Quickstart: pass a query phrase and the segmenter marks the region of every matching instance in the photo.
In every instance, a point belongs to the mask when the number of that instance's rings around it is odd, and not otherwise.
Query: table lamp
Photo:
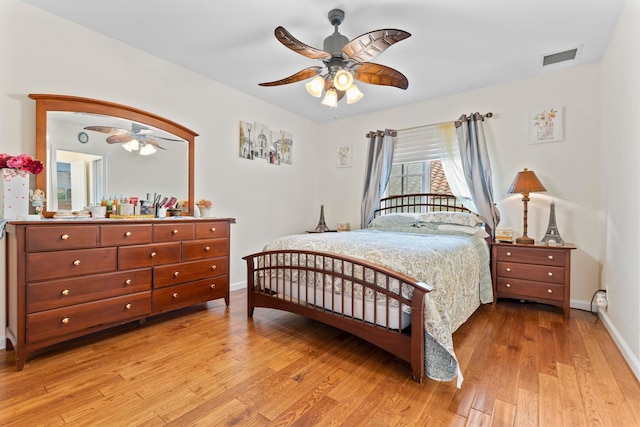
[[[522,200],[524,204],[524,210],[523,233],[522,237],[516,239],[516,243],[521,244],[534,244],[534,239],[527,236],[527,218],[529,197],[529,193],[536,192],[546,191],[546,189],[539,180],[533,171],[524,168],[524,170],[519,172],[516,176],[507,193],[521,193],[523,196]]]

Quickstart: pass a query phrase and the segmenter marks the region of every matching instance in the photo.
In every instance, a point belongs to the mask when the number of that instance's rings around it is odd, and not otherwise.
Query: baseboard
[[[0,336],[0,341],[1,339],[0,346],[0,350],[4,350],[6,347],[6,336]]]
[[[605,310],[601,308],[598,308],[598,314],[609,334],[612,338],[638,380],[640,380],[640,362],[633,353],[624,340],[620,335],[608,316]]]
[[[246,289],[247,285],[247,283],[246,281],[242,281],[230,285],[230,291],[233,291],[242,289]]]
[[[570,308],[578,309],[586,311],[591,311],[591,306],[590,302],[586,301],[578,300],[570,300]],[[594,304],[593,308],[595,309],[596,307]]]

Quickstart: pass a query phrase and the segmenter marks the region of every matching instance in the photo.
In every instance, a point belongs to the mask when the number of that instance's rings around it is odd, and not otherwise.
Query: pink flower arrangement
[[[44,167],[42,162],[40,160],[34,159],[30,156],[26,154],[21,154],[17,156],[11,156],[7,154],[0,154],[0,168],[5,168],[14,169],[17,171],[23,171],[37,175],[42,172]]]

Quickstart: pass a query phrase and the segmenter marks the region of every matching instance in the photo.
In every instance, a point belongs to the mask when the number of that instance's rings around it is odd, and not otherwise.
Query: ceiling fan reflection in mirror
[[[344,10],[334,9],[328,13],[328,19],[334,27],[334,33],[324,40],[323,51],[300,42],[281,26],[275,28],[275,36],[283,45],[297,53],[312,59],[320,59],[325,65],[309,67],[281,80],[258,84],[266,87],[283,85],[297,82],[315,77],[305,86],[311,95],[320,98],[324,89],[325,93],[322,104],[332,107],[337,107],[337,103],[346,95],[348,105],[358,101],[364,96],[354,83],[354,79],[364,83],[397,87],[401,89],[408,89],[408,79],[400,72],[384,65],[369,62],[395,43],[410,37],[410,32],[394,29],[382,29],[369,32],[351,40],[338,32],[338,27],[344,20]]]
[[[163,147],[153,138],[158,138],[169,141],[178,141],[182,142],[184,140],[168,138],[159,136],[152,136],[153,130],[137,123],[132,123],[132,129],[130,130],[115,127],[103,126],[88,126],[83,129],[93,131],[109,134],[112,135],[106,138],[106,142],[110,144],[119,143],[123,144],[123,148],[129,152],[138,151],[140,155],[149,155],[155,153],[157,149],[167,150]]]

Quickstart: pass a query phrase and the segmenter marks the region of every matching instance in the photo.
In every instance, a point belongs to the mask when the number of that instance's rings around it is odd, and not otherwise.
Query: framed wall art
[[[336,167],[351,167],[352,161],[352,155],[353,149],[352,145],[339,145],[336,150]]]
[[[563,141],[564,137],[563,107],[553,107],[551,108],[542,109],[531,113],[529,125],[529,142],[532,144]]]

